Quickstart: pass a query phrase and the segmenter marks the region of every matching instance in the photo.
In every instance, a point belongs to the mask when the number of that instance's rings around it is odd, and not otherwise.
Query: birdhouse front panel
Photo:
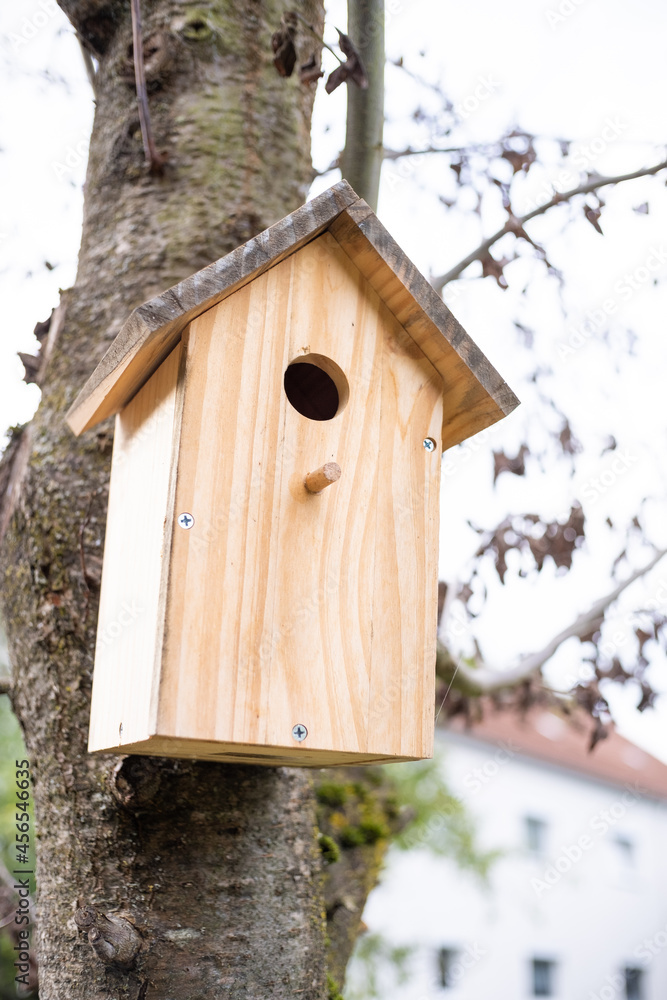
[[[343,181],[252,240],[134,311],[69,411],[68,422],[77,434],[117,413],[91,711],[89,750],[309,766],[422,758],[432,753],[440,463],[441,452],[509,413],[518,404],[514,395],[363,201]]]
[[[442,380],[331,236],[327,233],[192,322],[185,340],[185,392],[180,437],[175,510],[193,515],[192,528],[176,530],[172,542],[159,705],[154,731],[161,737],[222,743],[215,755],[241,754],[240,744],[297,754],[315,761],[334,760],[337,753],[384,757],[422,757],[431,754],[433,669],[436,613],[439,450],[426,451],[423,439],[440,437]],[[340,479],[321,491],[309,492],[305,475],[329,463],[340,466]],[[308,735],[295,740],[295,727],[303,727]]]

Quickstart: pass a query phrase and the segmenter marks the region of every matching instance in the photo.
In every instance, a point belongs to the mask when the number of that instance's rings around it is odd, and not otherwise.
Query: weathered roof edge
[[[457,444],[512,412],[519,403],[518,398],[456,319],[431,285],[392,237],[364,200],[359,199],[342,211],[329,227],[331,233],[442,376],[445,388],[443,415],[443,450]]]
[[[77,435],[122,409],[173,349],[187,323],[328,229],[373,285],[437,369],[447,373],[446,439],[442,446],[449,447],[508,414],[519,401],[451,313],[437,293],[407,257],[367,205],[344,179],[234,251],[135,309],[73,403],[65,419]],[[368,262],[365,249],[372,248],[374,258]]]
[[[249,241],[183,281],[134,309],[73,403],[65,418],[76,435],[117,412],[138,390],[174,347],[183,330],[192,319],[317,236],[347,207],[360,199],[346,181],[341,181]]]

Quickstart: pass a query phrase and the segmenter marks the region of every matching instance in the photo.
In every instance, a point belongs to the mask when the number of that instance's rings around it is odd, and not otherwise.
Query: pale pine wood
[[[161,680],[148,742],[136,740],[132,752],[160,752],[241,760],[248,754],[276,762],[321,766],[329,763],[421,758],[431,752],[429,728],[422,721],[432,708],[433,655],[423,630],[427,618],[434,643],[437,577],[434,553],[424,558],[424,542],[437,543],[438,456],[423,450],[423,436],[439,436],[441,379],[333,239],[326,234],[191,324],[185,343],[184,380],[187,386],[181,419],[174,518],[185,509],[196,517],[191,530],[174,529],[167,588]],[[330,421],[308,421],[289,404],[283,389],[283,372],[294,360],[318,355],[331,359],[347,379],[344,408]],[[322,455],[339,458],[347,471],[333,490],[309,494],[301,471]],[[406,560],[411,574],[398,589],[386,576],[397,571],[395,560]],[[290,730],[299,721],[310,730],[305,744],[294,742]],[[405,516],[406,497],[415,495],[419,508],[414,519]],[[390,634],[404,615],[409,625],[397,642]],[[396,706],[394,678],[404,678],[399,696],[405,704]],[[390,509],[382,495],[394,491],[398,499]]]
[[[370,685],[368,751],[420,757],[432,757],[433,747],[437,605],[439,510],[442,407],[442,379],[397,321],[386,325],[382,361],[381,437],[377,466],[377,529],[374,572],[373,649]],[[422,446],[428,436],[436,442],[436,450],[429,452]]]
[[[312,472],[307,474],[304,481],[306,488],[309,492],[315,494],[338,481],[341,475],[341,468],[336,462],[329,462]]]
[[[369,208],[343,180],[243,246],[135,310],[71,407],[66,419],[77,435],[125,406],[177,342],[188,323],[328,229],[444,378],[443,446],[447,449],[510,413],[518,403],[516,397]]]
[[[164,555],[168,548],[172,520],[167,517],[172,450],[177,408],[177,387],[180,353],[179,345],[116,420],[93,685],[89,750],[109,749],[149,737],[149,720],[152,691],[161,646],[159,608]]]
[[[345,208],[328,229],[444,379],[442,440],[443,450],[459,443],[512,412],[520,401],[456,320],[439,296],[389,234],[365,202],[360,200]]]
[[[171,350],[189,322],[317,236],[342,209],[359,198],[346,181],[341,181],[234,251],[135,309],[121,329],[111,346],[75,400],[66,417],[71,428],[77,435],[117,412],[128,402]]]
[[[363,747],[368,690],[367,662],[370,657],[371,612],[368,567],[372,562],[375,520],[371,476],[356,477],[353,470],[374,465],[379,440],[379,386],[372,377],[381,345],[376,298],[370,310],[362,277],[330,238],[326,246],[314,242],[193,323],[188,338],[187,393],[183,416],[176,508],[194,513],[195,527],[174,537],[158,732],[180,737],[292,744],[291,726],[302,720],[325,748],[337,747],[334,732]],[[309,421],[290,406],[283,389],[283,373],[291,361],[309,354],[324,354],[350,374],[352,391],[343,412],[331,421]],[[321,495],[310,495],[303,484],[304,472],[316,459],[342,457],[351,474]],[[296,672],[306,649],[312,666]],[[363,325],[366,337],[354,335]],[[360,513],[347,522],[351,509]],[[211,593],[201,592],[211,580]]]
[[[432,754],[437,578],[438,495],[443,415],[450,443],[462,425],[459,410],[470,402],[472,426],[501,395],[489,365],[477,365],[487,384],[485,391],[462,357],[475,360],[473,347],[447,311],[452,347],[414,297],[422,281],[407,260],[386,264],[387,246],[380,224],[362,233],[369,209],[354,203],[339,224],[258,271],[194,318],[182,334],[182,342],[119,415],[114,462],[99,636],[103,637],[120,596],[142,594],[141,626],[125,628],[112,645],[99,638],[90,748],[305,766],[423,758]],[[289,403],[283,387],[284,371],[298,360],[318,364],[337,382],[340,409],[332,420],[308,420]],[[333,488],[310,492],[305,481],[309,468],[321,473],[338,462],[345,471]],[[292,727],[299,722],[309,729],[303,744],[292,739]],[[196,518],[190,531],[175,526],[183,510]],[[433,453],[422,447],[426,436],[437,442]]]
[[[310,750],[297,743],[292,747],[262,746],[254,744],[211,742],[154,736],[122,747],[123,753],[233,763],[274,766],[326,767],[330,766],[391,763],[419,759],[412,757],[385,756],[352,752]]]

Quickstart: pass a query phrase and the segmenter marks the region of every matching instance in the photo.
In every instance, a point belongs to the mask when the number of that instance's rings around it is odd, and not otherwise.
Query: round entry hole
[[[347,380],[341,369],[331,360],[321,355],[309,354],[292,362],[285,371],[284,380],[284,389],[290,403],[298,412],[309,419],[319,421],[330,420],[343,409],[348,397],[348,387]]]

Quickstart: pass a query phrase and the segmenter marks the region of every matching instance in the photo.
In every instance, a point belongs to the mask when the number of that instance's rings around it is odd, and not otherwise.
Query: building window
[[[614,839],[619,857],[625,869],[632,869],[635,864],[635,846],[632,840],[625,835],[617,834]]]
[[[439,984],[442,988],[447,989],[452,988],[455,981],[454,968],[458,952],[450,948],[441,948],[438,953],[439,980]]]
[[[546,850],[546,844],[547,824],[539,818],[529,816],[524,818],[526,847],[532,854],[541,855],[545,854]]]
[[[624,969],[625,987],[625,994],[626,1000],[643,1000],[644,996],[643,983],[643,970],[636,967],[627,967]]]
[[[538,958],[532,959],[532,995],[538,997],[554,997],[555,962],[546,959]]]

